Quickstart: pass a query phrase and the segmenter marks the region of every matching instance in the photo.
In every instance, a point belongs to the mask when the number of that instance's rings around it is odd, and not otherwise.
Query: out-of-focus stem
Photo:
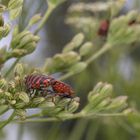
[[[1,129],[6,126],[6,125],[12,121],[15,116],[15,111],[13,111],[13,112],[9,118],[0,125],[0,129]]]

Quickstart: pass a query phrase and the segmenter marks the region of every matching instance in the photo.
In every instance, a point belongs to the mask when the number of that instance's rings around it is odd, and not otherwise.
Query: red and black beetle
[[[53,77],[40,74],[32,74],[30,75],[25,77],[25,86],[29,95],[33,97],[34,96],[39,96],[37,95],[44,96],[50,95],[55,96],[57,95],[63,97],[72,98],[74,94],[74,93],[73,89],[69,85],[65,83],[60,81],[61,80],[57,80],[54,78]]]

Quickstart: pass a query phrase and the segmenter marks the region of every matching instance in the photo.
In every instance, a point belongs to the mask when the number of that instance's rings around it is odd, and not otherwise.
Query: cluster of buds
[[[128,45],[135,42],[139,41],[140,31],[139,17],[140,17],[138,12],[136,11],[132,11],[130,12],[126,15],[121,16],[112,20],[112,22],[110,24],[108,35],[107,41],[114,46],[117,45],[121,45],[123,44]]]
[[[94,49],[94,47],[92,43],[90,42],[85,42],[84,44],[84,38],[85,38],[83,34],[81,33],[79,33],[75,35],[69,43],[64,46],[64,49],[63,49],[61,54],[56,54],[53,58],[49,58],[47,59],[44,67],[44,71],[50,73],[66,71],[74,74],[78,73],[83,70],[87,67],[87,64],[84,62],[79,61],[84,57],[90,55],[91,55]]]
[[[24,84],[25,81],[24,76],[25,73],[24,72],[23,65],[21,64],[17,64],[14,70],[15,76],[14,80],[8,82],[3,78],[0,79],[0,105],[4,107],[2,108],[11,108],[16,110],[16,115],[21,119],[25,119],[26,117],[26,109],[33,108],[39,108],[42,110],[42,114],[45,115],[51,116],[55,115],[55,116],[60,114],[61,113],[72,113],[76,111],[78,109],[79,105],[79,99],[78,97],[70,98],[63,98],[58,95],[59,96],[52,97],[36,96],[32,98],[32,97],[28,96],[30,95],[26,92],[26,88]]]
[[[20,12],[21,14],[23,4],[23,0],[10,0],[8,4],[8,8],[10,11],[10,15],[11,19],[15,19],[18,15],[19,17]]]
[[[56,115],[58,116],[63,113],[63,114],[72,113],[76,111],[78,109],[79,105],[79,99],[80,98],[76,97],[72,99],[68,98],[62,98],[58,96],[56,96],[55,99],[54,103],[53,101],[52,103],[51,99],[49,99],[40,104],[39,107],[43,109],[42,113],[45,115],[51,116]]]
[[[106,37],[109,29],[109,20],[100,20],[103,19],[111,19],[117,16],[120,11],[123,7],[125,3],[125,0],[120,0],[118,1],[100,2],[88,2],[90,3],[79,2],[75,4],[73,4],[69,7],[68,12],[68,17],[66,21],[66,23],[67,23],[74,26],[77,29],[81,31],[82,30],[86,35],[89,39],[94,38],[98,35],[104,37]]]
[[[34,35],[29,31],[24,31],[14,36],[12,40],[11,45],[12,51],[10,53],[11,56],[16,57],[22,57],[22,56],[32,53],[36,48],[38,40],[39,42],[39,37]]]
[[[119,113],[124,111],[127,107],[128,106],[126,100],[127,102],[127,97],[125,96],[120,96],[116,98],[111,98],[112,92],[112,86],[111,84],[99,82],[89,94],[88,97],[88,102],[89,102],[82,111],[82,113],[90,113],[92,114],[100,112],[111,113]]]

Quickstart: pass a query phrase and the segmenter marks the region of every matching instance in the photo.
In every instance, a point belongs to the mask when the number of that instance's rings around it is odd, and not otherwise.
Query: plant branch
[[[89,58],[85,61],[88,65],[92,62],[98,58],[110,49],[111,49],[112,45],[108,44],[105,44],[102,48]]]
[[[101,117],[117,117],[124,116],[124,114],[122,113],[112,113],[114,114],[108,113],[102,113],[104,114],[100,113],[96,113],[88,114],[85,113],[85,114],[81,112],[80,113],[72,114],[74,115],[69,115],[65,117],[66,116],[59,116],[59,118],[57,117],[50,117],[46,118],[34,119],[28,119],[24,121],[19,121],[20,123],[33,122],[51,122],[64,121],[73,119],[82,118],[86,118]]]
[[[35,30],[34,34],[38,34],[38,33],[44,25],[48,19],[48,18],[55,7],[54,5],[49,2],[48,3],[48,8],[46,12],[39,25],[38,24],[38,28]]]
[[[1,129],[6,126],[6,125],[12,121],[15,116],[15,110],[14,110],[10,117],[0,125],[0,129]]]

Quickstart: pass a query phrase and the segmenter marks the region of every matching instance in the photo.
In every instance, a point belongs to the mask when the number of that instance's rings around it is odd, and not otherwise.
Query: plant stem
[[[48,3],[48,8],[46,12],[39,25],[38,24],[38,28],[35,30],[34,34],[38,34],[38,33],[44,25],[48,19],[48,18],[55,7],[54,5],[49,2]]]
[[[64,80],[72,76],[73,75],[75,74],[71,72],[69,72],[59,78],[58,79],[63,81]]]
[[[15,110],[14,110],[9,118],[0,125],[0,129],[1,129],[6,126],[6,125],[12,121],[15,116]]]
[[[7,77],[14,68],[21,58],[17,58],[16,60],[8,70],[4,75],[5,79]]]
[[[50,122],[63,121],[73,119],[81,118],[85,118],[89,117],[87,118],[100,117],[117,117],[124,116],[124,114],[122,113],[113,113],[115,114],[105,113],[106,114],[98,113],[87,114],[85,113],[86,114],[79,112],[81,113],[77,113],[72,115],[66,116],[68,117],[62,116],[58,116],[60,117],[59,118],[63,118],[61,120],[59,119],[58,118],[59,117],[51,117],[46,118],[34,119],[28,119],[24,121],[19,121],[20,123],[33,122]]]
[[[109,44],[105,44],[103,47],[92,56],[85,61],[88,65],[92,62],[98,58],[106,52],[113,46]]]
[[[19,124],[18,132],[17,139],[18,140],[22,140],[24,131],[24,124]]]

